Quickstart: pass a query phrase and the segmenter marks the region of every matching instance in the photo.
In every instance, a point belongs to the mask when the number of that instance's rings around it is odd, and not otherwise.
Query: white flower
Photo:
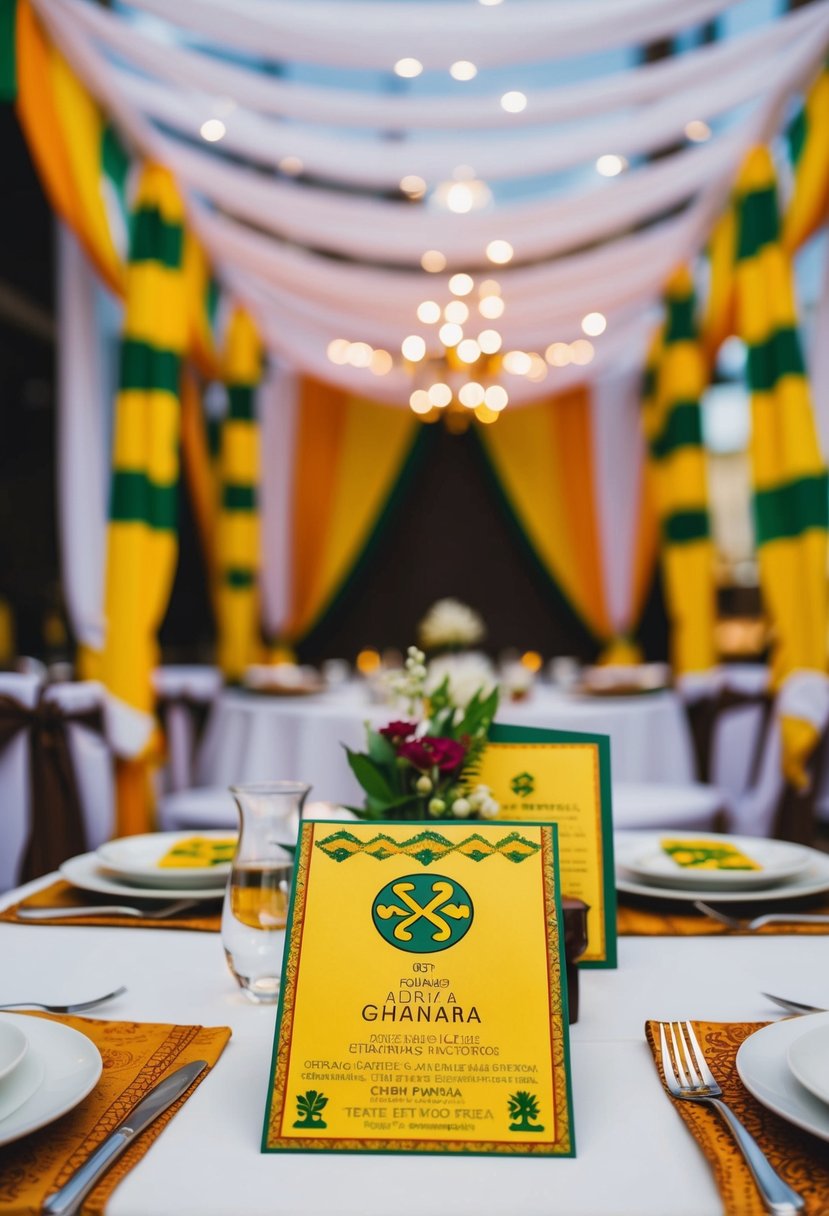
[[[492,798],[485,799],[480,808],[480,814],[486,818],[494,818],[499,814],[500,808],[500,804]]]
[[[433,816],[440,816],[446,808],[445,802],[439,798],[432,798],[428,805],[428,811]]]
[[[485,625],[480,615],[468,606],[453,598],[446,598],[438,601],[430,608],[417,627],[420,643],[428,650],[433,650],[448,647],[462,647],[471,646],[481,641],[485,634]]]
[[[475,651],[463,654],[441,656],[431,661],[429,665],[425,686],[426,694],[433,693],[443,682],[444,678],[449,677],[449,694],[452,701],[459,708],[465,707],[476,693],[480,691],[485,695],[496,687],[497,681],[493,666],[488,658],[482,653]]]
[[[459,818],[466,818],[470,813],[472,809],[471,803],[465,798],[462,797],[455,800],[452,804],[451,810],[453,815]]]
[[[418,793],[425,795],[431,792],[433,787],[432,780],[427,775],[423,774],[416,780],[415,787]]]

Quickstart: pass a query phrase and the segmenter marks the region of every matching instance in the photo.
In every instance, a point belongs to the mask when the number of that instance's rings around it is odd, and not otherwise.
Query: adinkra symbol
[[[509,1116],[513,1120],[509,1125],[509,1130],[519,1132],[544,1132],[544,1126],[537,1123],[539,1116],[538,1101],[536,1096],[526,1091],[517,1091],[508,1100]]]
[[[523,772],[516,775],[511,782],[511,789],[515,794],[525,798],[534,792],[535,787],[535,783],[533,775],[527,772]]]
[[[465,889],[452,880],[435,875],[409,875],[393,881],[385,886],[377,895],[372,910],[375,927],[387,942],[399,949],[416,952],[429,952],[446,948],[457,943],[467,932],[473,917],[472,901]]]
[[[311,1090],[296,1097],[297,1112],[298,1118],[293,1124],[293,1128],[308,1129],[325,1129],[328,1125],[323,1121],[321,1112],[328,1103],[328,1098],[321,1092]]]

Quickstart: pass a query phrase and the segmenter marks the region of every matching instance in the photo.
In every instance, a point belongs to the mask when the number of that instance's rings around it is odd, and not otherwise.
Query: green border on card
[[[599,780],[602,845],[602,884],[604,901],[606,958],[577,964],[582,969],[612,969],[617,967],[617,916],[613,832],[610,739],[605,735],[526,726],[515,726],[504,723],[491,725],[488,739],[493,743],[515,744],[586,743],[596,745],[599,759]]]

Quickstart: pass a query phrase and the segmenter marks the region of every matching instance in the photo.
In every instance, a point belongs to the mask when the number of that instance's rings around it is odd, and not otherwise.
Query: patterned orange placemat
[[[122,1120],[152,1086],[170,1072],[190,1061],[204,1059],[211,1068],[217,1061],[232,1033],[229,1028],[107,1021],[68,1016],[59,1018],[41,1014],[23,1015],[61,1022],[83,1033],[96,1044],[103,1058],[103,1071],[97,1086],[74,1110],[41,1130],[0,1148],[0,1212],[20,1216],[37,1216],[47,1195],[66,1182],[74,1171]],[[124,1152],[84,1201],[82,1216],[101,1216],[111,1192],[140,1160],[184,1102],[208,1074],[209,1068],[199,1076],[191,1088],[147,1129]]]
[[[775,1169],[806,1201],[805,1216],[825,1216],[829,1209],[829,1144],[797,1128],[765,1108],[750,1095],[741,1082],[736,1067],[736,1053],[743,1041],[769,1023],[708,1023],[694,1021],[694,1030],[712,1072],[722,1088],[724,1099],[758,1143]],[[671,1098],[666,1089],[666,1095],[690,1130],[710,1164],[723,1202],[725,1216],[765,1216],[765,1209],[750,1173],[730,1133],[711,1107]],[[658,1022],[646,1022],[646,1036],[661,1078],[664,1082],[660,1056]]]
[[[682,912],[686,905],[673,901],[648,901],[620,894],[617,910],[617,931],[620,936],[723,936],[792,935],[829,935],[829,924],[773,924],[754,931],[730,929],[695,911]],[[729,904],[723,908],[729,915],[751,917],[759,914],[757,905]],[[829,915],[829,902],[821,901],[820,903],[798,904],[798,911]],[[787,910],[770,904],[764,911]]]
[[[103,897],[91,892],[82,891],[63,880],[59,880],[0,912],[0,921],[28,925],[44,924],[51,925],[90,925],[211,931],[218,932],[221,927],[221,907],[217,900],[205,903],[200,915],[199,908],[162,919],[148,919],[135,917],[101,916],[87,916],[76,919],[69,918],[30,920],[19,917],[17,913],[20,907],[89,907],[97,903],[111,905],[120,901],[114,896]],[[135,897],[124,897],[125,904],[133,903]]]

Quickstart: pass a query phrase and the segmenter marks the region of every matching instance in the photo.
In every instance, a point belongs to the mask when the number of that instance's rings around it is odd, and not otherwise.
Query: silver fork
[[[712,1105],[733,1134],[756,1183],[766,1209],[775,1216],[794,1216],[805,1208],[804,1201],[774,1170],[756,1142],[730,1109],[721,1099],[722,1091],[710,1070],[702,1053],[690,1022],[667,1023],[660,1023],[660,1042],[663,1072],[668,1089],[674,1098]]]
[[[145,919],[163,919],[203,902],[203,900],[188,898],[148,910],[125,905],[106,905],[75,907],[46,907],[18,908],[17,915],[21,919],[36,920],[69,919],[99,916],[121,916]]]
[[[18,1002],[0,1005],[0,1010],[7,1010],[20,1008],[33,1009],[38,1009],[53,1013],[70,1014],[85,1011],[124,994],[127,990],[126,986],[121,986],[112,992],[91,1000],[65,1005],[40,1003],[31,1001],[27,1002]]]
[[[769,924],[822,924],[829,925],[829,915],[789,912],[774,913],[761,915],[752,919],[732,917],[714,908],[702,901],[694,901],[694,907],[705,915],[732,929],[753,931]]]

